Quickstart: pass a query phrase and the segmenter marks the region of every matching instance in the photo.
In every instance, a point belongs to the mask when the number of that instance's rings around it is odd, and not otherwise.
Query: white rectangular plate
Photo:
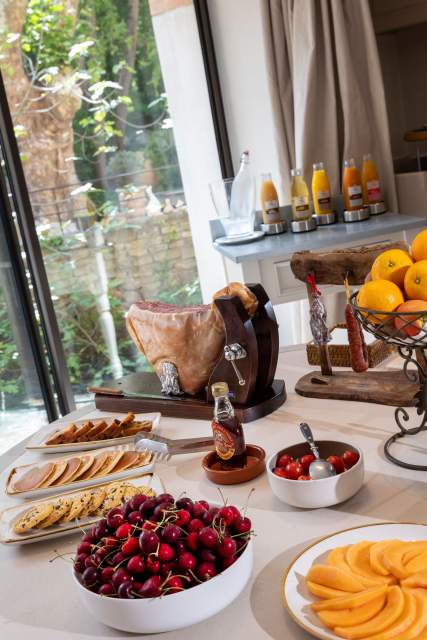
[[[384,523],[373,525],[368,525],[338,532],[320,540],[303,551],[293,562],[289,567],[283,579],[281,594],[284,605],[296,623],[313,636],[322,640],[343,640],[330,630],[323,626],[320,620],[310,606],[316,599],[308,590],[305,583],[305,577],[313,563],[322,562],[333,548],[350,545],[364,540],[377,541],[392,539],[397,539],[405,541],[418,540],[427,540],[427,525],[419,524],[395,523]]]
[[[125,470],[103,476],[94,477],[79,481],[73,482],[59,486],[52,486],[44,488],[40,488],[29,491],[21,492],[13,492],[9,490],[10,479],[12,474],[12,469],[8,477],[6,487],[6,493],[12,497],[21,498],[34,498],[46,496],[61,490],[73,490],[86,488],[101,483],[107,483],[126,478],[135,475],[135,473],[148,473],[154,469],[154,462],[151,461],[147,464],[142,466],[130,468]],[[111,447],[107,449],[99,449],[90,453],[94,456],[101,451],[110,450],[125,450],[133,449],[135,446],[127,444],[115,447]],[[46,464],[45,460],[41,460],[34,463],[14,468],[19,469],[28,469],[33,466],[39,466]],[[64,458],[69,456],[61,456],[54,459],[53,462]]]
[[[127,437],[116,438],[105,440],[97,440],[89,442],[83,442],[52,445],[48,445],[44,444],[49,438],[55,432],[62,427],[64,428],[72,422],[78,426],[82,425],[90,419],[93,421],[105,420],[110,421],[118,416],[103,416],[98,418],[89,418],[73,421],[59,425],[49,431],[39,430],[30,440],[26,447],[29,450],[45,453],[61,453],[90,450],[114,445],[130,443],[134,441],[135,435]],[[153,424],[152,432],[159,426],[161,415],[160,413],[148,413],[146,414],[136,414],[135,417],[138,421],[147,420],[151,420]]]
[[[80,530],[87,529],[101,518],[101,516],[90,516],[71,522],[60,525],[53,525],[50,529],[40,530],[21,535],[14,532],[13,527],[15,523],[22,513],[26,511],[33,506],[47,500],[37,500],[10,507],[0,512],[0,542],[7,544],[26,544],[55,538],[69,534],[73,534]],[[164,486],[160,477],[152,473],[142,473],[126,479],[135,486],[146,485],[153,489],[157,495],[164,492]],[[47,499],[52,500],[59,497],[68,496],[72,496],[79,491],[74,490],[50,496]],[[102,482],[94,486],[102,487],[110,482]]]

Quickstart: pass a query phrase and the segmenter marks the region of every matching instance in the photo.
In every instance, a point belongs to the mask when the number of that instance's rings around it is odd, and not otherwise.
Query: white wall
[[[153,24],[163,77],[168,98],[171,116],[174,124],[174,133],[178,157],[189,214],[190,223],[203,298],[207,302],[211,301],[213,293],[227,284],[222,256],[213,248],[210,233],[208,221],[216,216],[209,190],[209,183],[221,178],[220,166],[214,131],[196,19],[193,5],[187,5],[153,16]]]
[[[249,148],[254,175],[258,178],[261,172],[271,172],[283,203],[283,195],[280,182],[280,174],[273,123],[273,116],[268,86],[267,69],[261,21],[261,3],[265,0],[209,0],[208,5],[215,48],[230,142],[234,165],[237,169],[240,152]]]

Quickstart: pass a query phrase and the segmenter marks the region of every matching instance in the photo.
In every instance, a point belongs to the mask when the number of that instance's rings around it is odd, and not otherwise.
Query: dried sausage
[[[346,304],[345,315],[347,327],[349,344],[351,365],[353,370],[358,373],[366,371],[369,367],[367,347],[364,339],[362,327],[356,317],[350,304]]]

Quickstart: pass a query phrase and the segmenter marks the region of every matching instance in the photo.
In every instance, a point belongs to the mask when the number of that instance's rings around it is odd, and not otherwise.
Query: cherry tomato
[[[289,479],[296,480],[300,477],[298,476],[304,475],[304,470],[302,466],[299,462],[291,462],[285,467],[286,477]]]
[[[280,455],[279,455],[276,462],[276,466],[278,467],[285,468],[288,464],[294,462],[293,457],[288,454],[284,453]]]
[[[273,468],[273,473],[278,476],[285,478],[287,478],[286,472],[285,469],[284,469],[280,467],[277,467]]]
[[[334,455],[330,455],[327,459],[328,462],[332,464],[335,469],[336,473],[339,474],[345,471],[344,463],[341,457]]]
[[[304,474],[307,475],[309,474],[309,469],[310,465],[315,459],[314,455],[310,454],[305,454],[307,455],[302,456],[299,461],[302,466],[304,470]]]
[[[302,475],[298,477],[298,480],[301,481],[307,481],[311,480],[311,477],[308,475]]]
[[[346,469],[349,469],[357,463],[360,457],[358,453],[354,451],[350,450],[346,450],[342,456],[342,460],[344,465]]]

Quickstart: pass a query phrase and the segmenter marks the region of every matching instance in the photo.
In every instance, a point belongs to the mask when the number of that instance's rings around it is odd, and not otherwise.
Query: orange
[[[404,281],[405,292],[406,292],[408,298],[414,300],[423,300],[427,301],[427,259],[415,263],[410,267],[406,273]]]
[[[400,249],[391,249],[380,254],[375,260],[372,266],[371,272],[372,280],[378,280],[382,279],[392,281],[400,287],[403,287],[404,279],[406,272],[413,262],[408,253]]]
[[[414,261],[419,261],[427,259],[427,229],[417,234],[412,243],[412,255]]]
[[[426,312],[423,316],[418,318],[413,316],[407,315],[408,316],[403,315],[395,318],[395,326],[404,333],[409,336],[414,336],[419,333],[427,319],[427,302],[423,300],[409,300],[398,307],[396,311],[400,313],[409,312]]]
[[[375,311],[393,312],[398,306],[404,302],[403,294],[397,285],[387,280],[374,280],[363,284],[358,293],[357,300],[357,304],[361,307]],[[375,324],[380,322],[387,317],[381,314],[369,314],[369,320]]]

